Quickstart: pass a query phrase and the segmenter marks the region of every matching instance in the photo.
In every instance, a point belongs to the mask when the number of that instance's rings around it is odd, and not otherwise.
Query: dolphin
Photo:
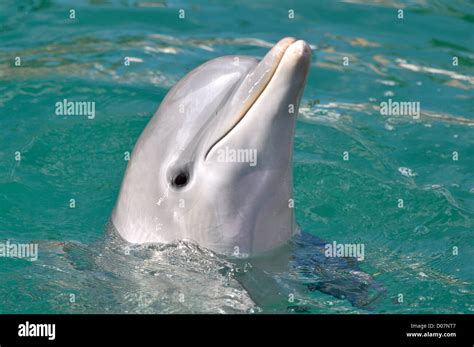
[[[190,240],[219,254],[243,257],[273,250],[283,245],[297,232],[292,203],[292,164],[293,140],[299,103],[306,83],[311,57],[311,49],[305,41],[289,37],[280,40],[261,60],[245,56],[225,56],[208,61],[190,72],[170,90],[136,142],[124,176],[111,221],[116,232],[125,240],[133,244],[156,243],[168,243],[178,240]]]

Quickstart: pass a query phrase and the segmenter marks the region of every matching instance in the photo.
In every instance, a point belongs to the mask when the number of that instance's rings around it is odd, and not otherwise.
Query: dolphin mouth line
[[[273,79],[274,76],[277,69],[280,65],[286,52],[291,45],[297,41],[296,39],[293,39],[282,51],[278,56],[272,67],[264,72],[270,71],[270,73],[266,81],[258,92],[251,98],[250,97],[252,90],[250,90],[249,95],[244,101],[244,103],[250,98],[251,101],[246,105],[244,105],[243,109],[239,112],[240,114],[234,124],[210,146],[205,155],[203,160],[206,160],[208,155],[214,147],[228,135],[232,132],[232,131],[245,117],[249,111],[266,89]],[[265,78],[265,72],[259,80]]]

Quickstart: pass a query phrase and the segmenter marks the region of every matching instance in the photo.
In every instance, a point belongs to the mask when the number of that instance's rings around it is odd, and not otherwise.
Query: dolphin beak
[[[277,69],[284,60],[286,64],[304,65],[300,72],[303,74],[302,79],[305,80],[309,69],[309,65],[311,58],[311,50],[308,44],[302,40],[297,40],[292,37],[286,37],[279,41],[265,56],[258,64],[243,80],[240,85],[236,88],[226,104],[221,111],[221,115],[230,115],[230,118],[220,118],[220,125],[216,127],[216,133],[220,135],[213,142],[206,153],[205,158],[216,144],[232,131],[235,127],[244,117],[271,81]]]

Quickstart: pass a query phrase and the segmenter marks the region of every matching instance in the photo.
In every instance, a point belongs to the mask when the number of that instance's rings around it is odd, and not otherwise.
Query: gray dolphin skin
[[[293,140],[299,103],[304,89],[311,58],[311,50],[306,42],[289,37],[281,40],[260,60],[244,56],[225,56],[206,62],[189,73],[171,89],[138,139],[127,167],[116,205],[112,214],[112,224],[123,239],[131,243],[168,243],[178,240],[189,240],[218,253],[228,255],[250,256],[276,248],[286,243],[297,230],[292,205],[292,164]]]

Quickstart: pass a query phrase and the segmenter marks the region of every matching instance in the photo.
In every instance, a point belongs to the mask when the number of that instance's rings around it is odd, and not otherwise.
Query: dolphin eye
[[[188,183],[189,179],[189,175],[188,173],[183,171],[184,172],[179,172],[172,180],[172,185],[179,188],[184,186]]]

